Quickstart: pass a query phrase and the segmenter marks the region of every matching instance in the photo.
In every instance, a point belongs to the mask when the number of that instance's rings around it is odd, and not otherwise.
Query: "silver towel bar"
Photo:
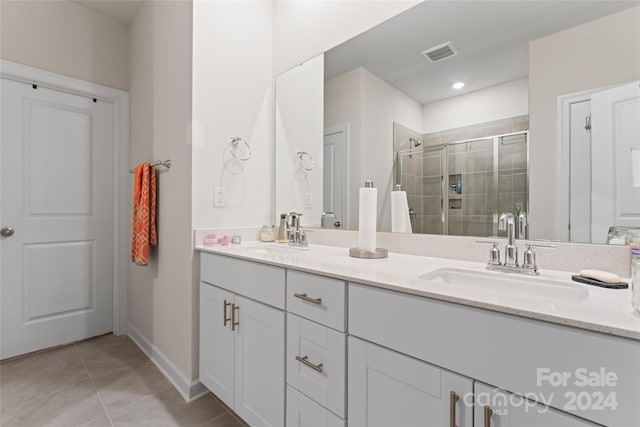
[[[167,168],[167,169],[171,168],[172,162],[171,160],[166,160],[162,161],[158,160],[157,161],[150,163],[150,167],[159,166],[163,166]],[[135,169],[130,169],[129,171],[130,173],[134,173],[135,171]]]

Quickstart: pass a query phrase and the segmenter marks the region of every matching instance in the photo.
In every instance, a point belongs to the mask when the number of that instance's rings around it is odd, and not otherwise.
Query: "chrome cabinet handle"
[[[492,409],[488,406],[484,406],[484,427],[491,427],[491,417],[493,413]]]
[[[9,237],[13,235],[15,231],[12,227],[4,227],[0,229],[0,235],[3,237]]]
[[[236,311],[237,310],[239,314],[239,306],[234,305],[236,304],[231,304],[232,308],[231,313],[231,327],[232,331],[235,331],[235,327],[239,325],[239,321],[240,320],[236,321]]]
[[[314,370],[318,372],[322,372],[323,370],[323,364],[321,363],[316,365],[308,361],[308,356],[304,355],[306,356],[296,356],[295,359]]]
[[[227,314],[227,307],[231,305],[233,305],[225,299],[224,301],[223,314],[223,326],[227,326],[228,321],[232,320],[230,316],[228,319]]]
[[[450,427],[457,427],[456,422],[456,403],[459,399],[459,397],[454,391],[450,391]]]
[[[303,300],[306,301],[316,304],[320,305],[322,300],[321,298],[314,298],[308,297],[306,293],[302,294],[294,293],[294,296]]]

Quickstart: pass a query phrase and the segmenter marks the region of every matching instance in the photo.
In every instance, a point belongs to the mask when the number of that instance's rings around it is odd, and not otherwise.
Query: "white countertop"
[[[310,248],[290,248],[286,244],[253,242],[245,242],[240,245],[218,246],[207,247],[196,244],[196,250],[226,255],[311,273],[330,276],[348,281],[436,299],[594,331],[633,339],[640,340],[640,314],[631,307],[631,290],[607,289],[578,283],[571,280],[571,273],[542,270],[538,277],[487,271],[483,263],[390,253],[388,258],[375,260],[359,259],[348,256],[348,248],[343,248],[310,244]],[[478,286],[454,286],[436,281],[421,280],[420,276],[442,268],[461,269],[504,278],[524,279],[535,285],[536,280],[551,280],[561,287],[582,288],[587,296],[578,302],[563,301],[543,296],[533,297],[521,293],[499,292]],[[276,247],[274,251],[259,249],[268,245]]]

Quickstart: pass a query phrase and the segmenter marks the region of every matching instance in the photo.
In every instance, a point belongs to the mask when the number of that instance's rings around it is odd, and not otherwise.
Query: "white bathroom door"
[[[3,78],[1,82],[1,191],[0,226],[4,230],[0,239],[1,281],[1,335],[0,358],[6,358],[112,331],[113,325],[114,143],[114,111],[112,103],[18,82]]]
[[[323,212],[333,212],[336,216],[337,220],[341,222],[341,228],[346,229],[348,220],[347,207],[347,125],[343,125],[325,129],[324,133],[323,152],[324,169],[323,170]]]
[[[635,227],[640,227],[640,188],[634,188],[632,184],[631,148],[640,149],[640,89],[638,81],[594,94],[591,98],[592,124],[592,243],[605,243],[609,227],[613,225]]]

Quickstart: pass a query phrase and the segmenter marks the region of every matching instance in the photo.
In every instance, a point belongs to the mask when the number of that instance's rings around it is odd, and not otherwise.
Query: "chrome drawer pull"
[[[234,331],[239,324],[239,319],[237,322],[236,319],[236,310],[237,310],[239,314],[239,306],[237,306],[234,304],[232,304],[231,315],[231,330]]]
[[[227,326],[227,322],[231,320],[230,316],[228,319],[227,314],[227,307],[233,305],[225,299],[224,301],[223,314],[223,326]]]
[[[294,296],[303,300],[316,304],[321,304],[322,299],[320,298],[314,298],[308,297],[306,293],[302,294],[294,293]]]
[[[321,363],[317,365],[313,364],[312,363],[308,361],[308,356],[296,356],[295,359],[318,372],[322,372],[323,370],[323,364]]]

